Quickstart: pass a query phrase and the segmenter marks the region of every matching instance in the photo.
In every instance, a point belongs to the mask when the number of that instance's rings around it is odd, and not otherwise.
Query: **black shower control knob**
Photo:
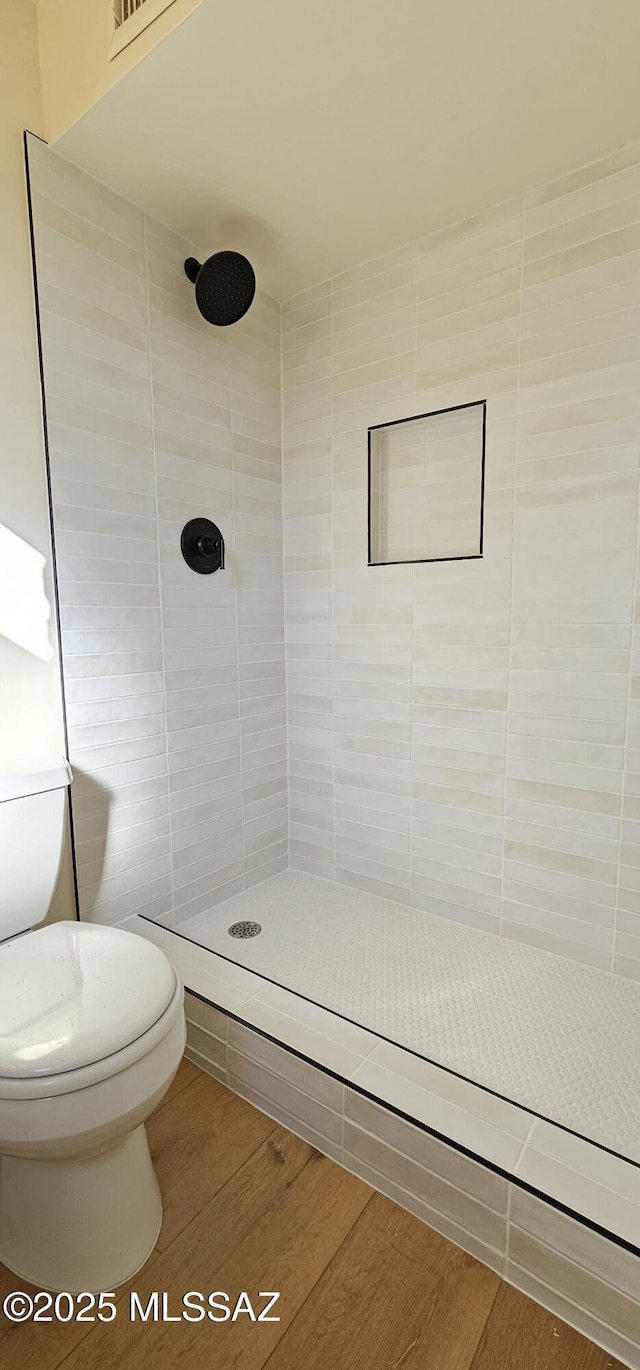
[[[225,547],[223,535],[218,527],[208,518],[194,518],[187,523],[182,532],[180,544],[184,560],[191,569],[200,574],[210,574],[225,567]]]
[[[216,551],[221,547],[221,540],[211,537],[199,537],[197,544],[198,548],[203,556],[208,557],[215,555]]]

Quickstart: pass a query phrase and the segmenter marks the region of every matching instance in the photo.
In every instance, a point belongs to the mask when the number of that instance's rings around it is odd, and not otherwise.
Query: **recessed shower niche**
[[[482,557],[483,524],[486,400],[371,427],[368,432],[369,565]]]

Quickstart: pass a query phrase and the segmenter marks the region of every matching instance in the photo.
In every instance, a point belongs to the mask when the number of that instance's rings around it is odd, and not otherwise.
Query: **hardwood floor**
[[[143,1271],[117,1293],[117,1318],[113,1322],[13,1325],[0,1315],[0,1365],[5,1370],[95,1370],[189,1369],[206,1364],[225,1370],[438,1370],[624,1370],[621,1364],[500,1280],[498,1276],[185,1061],[167,1097],[148,1127],[150,1142],[164,1199],[165,1216],[159,1244]],[[167,1295],[167,1312],[178,1318],[186,1291],[227,1291],[233,1308],[238,1293],[246,1290],[256,1313],[266,1304],[260,1291],[280,1291],[281,1297],[272,1311],[281,1321],[253,1322],[245,1311],[234,1321],[130,1321],[130,1293],[135,1290],[143,1307],[154,1290]],[[0,1265],[0,1299],[25,1283]]]

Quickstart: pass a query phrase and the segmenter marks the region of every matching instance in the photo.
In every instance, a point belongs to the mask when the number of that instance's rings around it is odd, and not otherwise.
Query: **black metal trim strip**
[[[484,542],[484,522],[487,400],[487,398],[420,414],[369,426],[367,430],[367,565],[371,567],[395,565],[422,564],[463,561],[482,558]],[[399,560],[372,561],[372,433],[384,429],[463,410],[482,406],[483,413],[482,424],[482,440],[480,502],[479,550],[477,553],[446,557],[403,558]]]
[[[60,676],[63,731],[66,757],[69,753],[68,724],[60,614],[56,542],[53,512],[52,486],[43,349],[35,238],[35,230],[29,160],[28,138],[33,137],[47,146],[46,140],[28,130],[23,130],[23,142],[27,208],[32,267],[36,332],[40,384],[44,454],[51,546],[51,576],[53,589],[54,609]],[[76,921],[80,921],[78,879],[73,806],[71,790],[69,786],[67,800]]]
[[[360,1028],[388,1044],[396,1047],[417,1059],[425,1062],[518,1109],[532,1118],[537,1118],[623,1162],[640,1170],[640,1163],[544,1114],[539,1113],[531,1108],[471,1078],[433,1058],[424,1055],[416,1050],[382,1034],[378,1030],[341,1013],[287,985],[249,967],[201,943],[172,927],[168,927],[143,914],[137,914],[141,919],[198,947],[205,952],[254,975],[261,980],[283,990],[347,1023]]]
[[[185,986],[186,992],[252,1032],[284,1050],[391,1113],[513,1184],[539,1199],[635,1256],[640,1258],[640,1248],[536,1188],[516,1175],[481,1156],[437,1130],[377,1096],[348,1078],[315,1061],[296,1048],[282,1042],[271,1034],[249,1022],[238,1014],[217,1004],[202,994]]]

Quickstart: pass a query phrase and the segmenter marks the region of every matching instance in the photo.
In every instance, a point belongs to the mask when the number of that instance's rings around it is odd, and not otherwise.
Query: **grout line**
[[[155,540],[157,563],[157,579],[159,620],[159,639],[162,706],[165,745],[164,752],[168,832],[169,864],[170,919],[173,926],[174,918],[174,875],[171,800],[169,785],[169,760],[164,631],[164,622],[161,567],[160,528],[156,447],[155,407],[153,387],[153,367],[151,335],[150,287],[148,253],[147,248],[147,217],[146,212],[143,216],[143,253],[145,273],[145,289],[148,373],[150,404],[153,488],[155,512]]]
[[[637,1350],[640,1343],[633,1342],[620,1330],[605,1322],[564,1290],[548,1284],[536,1273],[514,1261],[510,1263],[512,1269],[520,1272],[534,1281],[536,1285],[540,1286],[554,1298],[559,1299],[569,1306],[570,1311],[574,1310],[591,1318],[597,1329],[601,1328],[606,1332],[610,1332],[620,1341],[626,1341],[633,1350]],[[571,1321],[565,1309],[559,1314],[548,1308],[552,1315],[574,1329],[583,1337],[593,1342],[593,1329],[585,1330],[584,1326],[580,1326],[577,1320]],[[608,1284],[592,1270],[571,1258],[566,1258],[575,1267],[584,1271],[603,1285],[604,1289],[614,1294],[621,1294],[614,1285]],[[533,1240],[555,1255],[563,1255],[548,1243],[534,1236]],[[510,1285],[524,1293],[531,1299],[535,1296],[524,1290],[508,1274],[504,1277]],[[607,1355],[617,1358],[618,1353],[602,1348]],[[536,1298],[542,1308],[547,1306]],[[606,1363],[613,1367],[613,1359]],[[592,1343],[600,1348],[600,1343]],[[528,1237],[534,1234],[525,1233]]]
[[[289,596],[288,578],[285,572],[285,441],[284,418],[284,384],[283,307],[280,303],[279,310],[280,382],[280,479],[281,545],[280,570],[282,585],[283,642],[284,695],[285,715],[285,762],[286,780],[287,842],[286,861],[289,869],[291,860],[291,787],[290,783],[291,769],[289,716],[290,683],[289,658],[287,649],[288,601]]]
[[[526,210],[525,195],[521,201],[521,221],[520,225],[521,239],[518,320],[517,355],[514,398],[515,402],[513,452],[513,464],[511,488],[510,563],[509,578],[507,675],[506,698],[504,766],[502,797],[502,822],[499,927],[499,936],[504,937],[504,888],[506,857],[507,805],[507,784],[509,772],[510,706],[513,683],[512,661],[513,647],[516,527],[516,488],[517,484],[520,393],[520,377],[523,307],[524,260],[525,250]]]
[[[240,830],[240,887],[244,891],[246,874],[245,849],[245,810],[244,787],[243,720],[241,713],[240,663],[239,589],[235,542],[236,538],[236,487],[237,483],[236,456],[234,449],[234,386],[233,382],[234,362],[233,347],[225,358],[228,369],[228,396],[231,472],[231,520],[234,543],[230,567],[228,555],[226,566],[230,576],[233,599],[235,642],[235,702],[237,711],[238,729],[237,739],[238,745],[239,789],[238,793]]]
[[[89,387],[115,395],[126,402],[142,405],[147,404],[143,396],[130,390],[118,389],[116,384],[110,385],[104,380],[98,380],[86,375],[76,375],[71,367],[59,365],[48,369],[51,379],[49,391],[52,398],[62,403],[76,404],[80,408],[89,408],[93,412],[124,423],[133,423],[145,427],[151,427],[151,419],[135,418],[116,409],[102,408],[91,399],[71,399],[56,388],[59,379],[75,380],[80,388]],[[123,378],[130,374],[122,367],[117,369],[113,363],[101,362],[102,366],[120,370]],[[145,383],[146,377],[133,372],[141,382],[141,389],[146,389]],[[74,352],[74,356],[82,357],[83,354]],[[62,343],[54,346],[64,346]],[[64,425],[70,427],[75,425]]]
[[[513,1182],[508,1180],[507,1189],[507,1201],[505,1217],[505,1246],[504,1250],[505,1268],[505,1272],[508,1265],[509,1257],[511,1230],[511,1211],[513,1192]]]
[[[570,1175],[578,1177],[583,1183],[617,1199],[621,1199],[626,1202],[629,1208],[639,1209],[640,1205],[635,1200],[628,1197],[628,1186],[625,1193],[602,1180],[596,1179],[586,1168],[577,1168],[577,1165],[543,1151],[538,1152],[532,1145],[531,1149],[549,1161],[561,1172],[567,1171]],[[569,1135],[572,1142],[591,1148],[597,1147],[598,1143],[593,1143],[587,1138],[574,1134],[564,1134],[563,1126],[546,1119],[536,1119],[564,1135]],[[609,1161],[637,1167],[636,1163],[628,1161],[618,1154],[609,1152],[608,1157]],[[512,1173],[514,1180],[521,1178],[517,1172],[517,1167],[522,1159],[522,1153]],[[562,1179],[562,1174],[557,1178]],[[553,1197],[550,1193],[549,1198]]]
[[[623,831],[629,750],[631,703],[634,653],[636,646],[636,616],[635,612],[639,563],[640,521],[637,521],[633,574],[631,582],[631,629],[629,645],[629,660],[625,706],[625,724],[624,743],[622,753],[622,765],[618,830],[615,894],[613,912],[613,922],[611,942],[610,971],[614,972],[617,950],[620,891],[622,859]],[[636,516],[637,520],[640,507],[639,475],[636,471]]]
[[[335,548],[336,528],[336,483],[335,478],[336,456],[335,433],[335,289],[335,278],[331,278],[329,294],[330,324],[330,488],[331,514],[330,618],[331,626],[331,818],[332,824],[333,868],[337,873],[338,865],[338,852],[336,802],[336,720],[335,702],[336,634],[335,630],[336,602]]]
[[[360,1123],[349,1118],[350,1125],[360,1134],[378,1142],[395,1157],[400,1157],[413,1163],[429,1177],[437,1179],[447,1188],[470,1199],[483,1209],[499,1218],[507,1215],[486,1202],[478,1194],[464,1188],[441,1171],[436,1170],[433,1165],[426,1164],[424,1160],[418,1161],[407,1152],[400,1149],[377,1132],[372,1132]],[[400,1188],[406,1188],[403,1184],[379,1169],[376,1165],[362,1159],[354,1152],[350,1152],[355,1159],[360,1161],[392,1183],[398,1184]],[[427,1199],[411,1190],[405,1190],[408,1194],[424,1203],[428,1203]],[[442,1217],[448,1217],[450,1221],[462,1226],[458,1219],[451,1217],[443,1212]],[[439,1142],[439,1146],[446,1146],[445,1142]],[[482,1170],[482,1162],[479,1162],[480,1167]],[[481,1237],[477,1240],[486,1240]],[[487,1240],[486,1244],[491,1245]]]
[[[534,1117],[523,1141],[513,1166],[513,1172],[515,1174],[533,1135],[536,1125],[539,1120],[537,1117]]]
[[[412,563],[410,570],[411,614],[409,685],[409,722],[408,813],[408,839],[409,843],[407,880],[408,888],[408,902],[411,907],[414,893],[414,864],[416,857],[414,849],[414,827],[415,805],[413,790],[413,784],[415,768],[415,732],[417,725],[415,719],[414,688],[414,671],[416,651],[415,631],[416,627],[416,565]],[[420,252],[418,240],[416,247],[415,270],[416,274],[415,289],[414,375],[414,393],[417,408],[418,385],[419,287],[419,269]]]

